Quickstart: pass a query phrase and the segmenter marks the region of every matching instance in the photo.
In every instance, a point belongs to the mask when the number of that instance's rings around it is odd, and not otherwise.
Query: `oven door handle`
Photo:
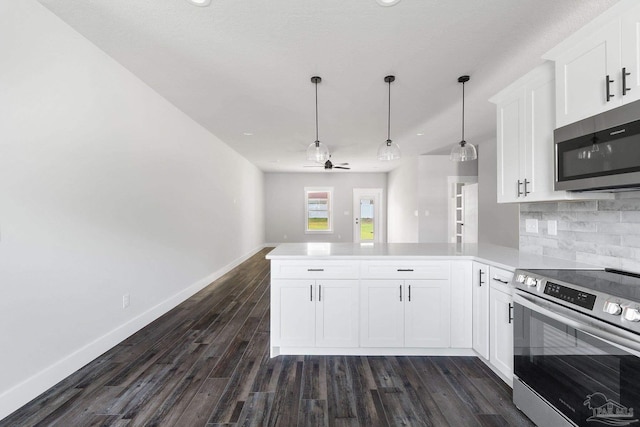
[[[519,304],[534,311],[594,337],[620,347],[624,350],[634,354],[636,356],[640,357],[640,342],[637,335],[628,331],[578,313],[570,309],[565,308],[559,305],[540,298],[534,298],[523,292],[516,290],[514,294],[514,303]]]

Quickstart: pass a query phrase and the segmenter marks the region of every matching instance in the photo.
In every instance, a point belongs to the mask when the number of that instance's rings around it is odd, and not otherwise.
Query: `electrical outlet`
[[[130,303],[130,295],[131,294],[127,293],[123,295],[122,300],[122,307],[123,309],[129,307]]]
[[[547,225],[547,229],[548,235],[553,235],[553,236],[557,235],[557,221],[555,220],[549,220]]]
[[[525,231],[528,233],[538,233],[538,220],[536,219],[526,219],[525,224]]]

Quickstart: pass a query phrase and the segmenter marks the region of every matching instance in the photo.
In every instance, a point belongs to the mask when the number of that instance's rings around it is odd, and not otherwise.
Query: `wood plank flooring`
[[[197,294],[53,387],[0,422],[0,426],[204,426],[498,426],[533,426],[511,402],[511,390],[476,357],[391,357],[285,356],[269,359],[269,263],[263,258],[270,249],[265,249]]]

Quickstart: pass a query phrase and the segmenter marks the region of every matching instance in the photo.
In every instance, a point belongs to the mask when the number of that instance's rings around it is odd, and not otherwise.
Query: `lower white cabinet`
[[[272,279],[271,298],[272,309],[271,326],[273,345],[288,347],[358,347],[358,280],[338,280]]]
[[[489,345],[490,346],[489,330],[490,316],[490,307],[489,296],[490,292],[489,273],[489,266],[485,264],[473,261],[472,270],[472,295],[473,307],[472,311],[473,315],[472,327],[473,333],[473,349],[487,361],[490,357]]]
[[[362,280],[361,285],[361,324],[360,346],[365,347],[406,347],[445,348],[450,346],[450,298],[449,279],[432,279],[430,280]]]
[[[513,298],[509,286],[503,282],[505,279],[498,274],[491,272],[491,276],[492,283],[490,289],[490,355],[489,359],[490,363],[497,371],[501,373],[510,384],[513,377]],[[513,272],[508,272],[512,276]],[[491,266],[490,271],[494,270]]]

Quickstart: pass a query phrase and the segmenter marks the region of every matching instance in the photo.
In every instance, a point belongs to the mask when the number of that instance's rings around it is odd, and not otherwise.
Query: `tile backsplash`
[[[591,201],[569,201],[520,204],[520,229],[519,246],[520,250],[552,257],[573,260],[603,267],[616,268],[640,273],[640,192],[617,193],[615,199]],[[526,219],[538,219],[538,233],[526,232]],[[557,221],[557,235],[549,235],[549,221]]]

